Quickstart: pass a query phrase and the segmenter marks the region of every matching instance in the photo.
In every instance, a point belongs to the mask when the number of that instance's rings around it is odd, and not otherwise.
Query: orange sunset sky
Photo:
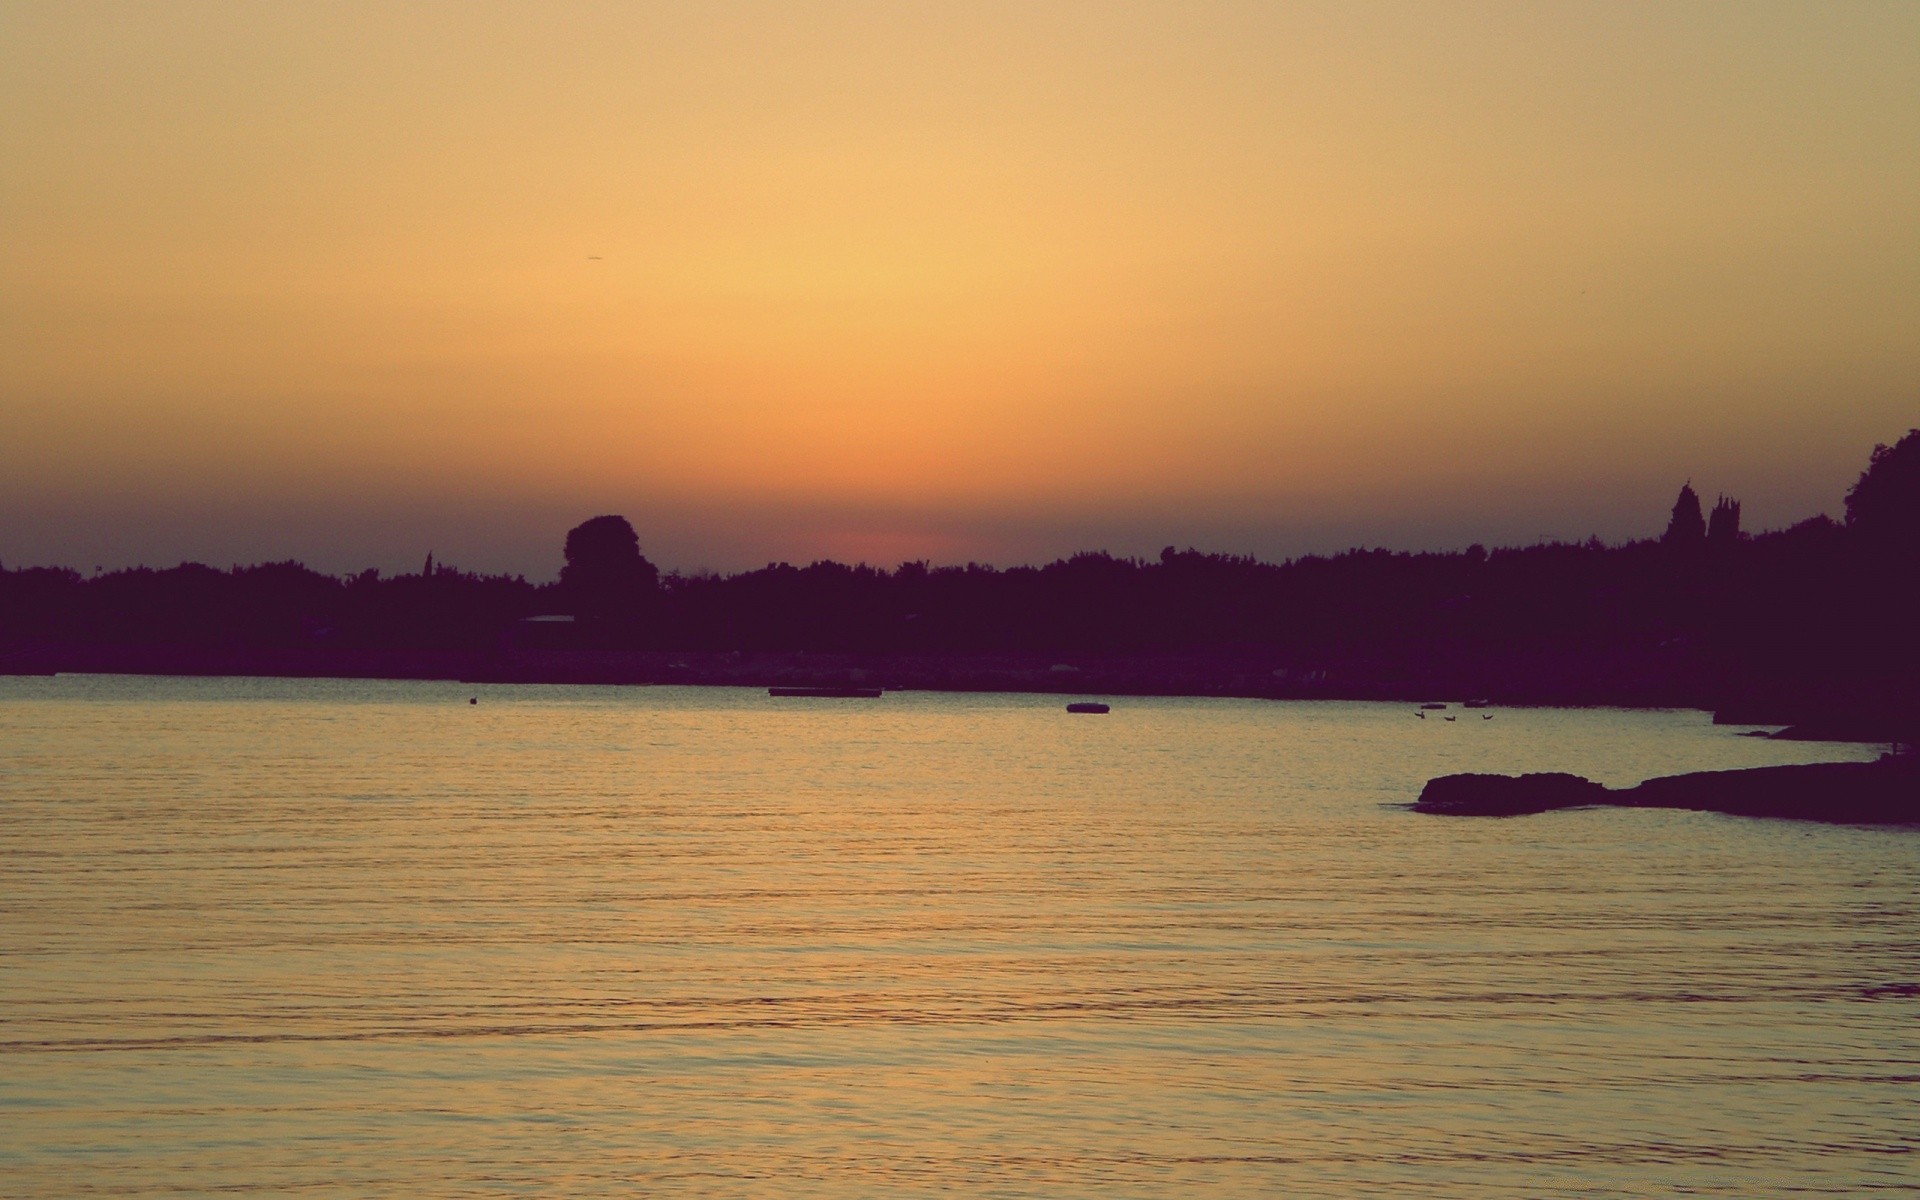
[[[0,2],[0,561],[80,566],[299,558],[325,570],[414,568],[428,550],[465,568],[552,577],[566,527],[597,512],[625,513],[661,566],[734,568],[779,559],[1040,561],[1082,549],[1151,554],[1167,543],[1275,557],[1364,543],[1406,548],[1657,533],[1680,481],[1742,497],[1751,529],[1833,511],[1872,447],[1920,423],[1920,4],[799,3],[795,4],[107,4]]]

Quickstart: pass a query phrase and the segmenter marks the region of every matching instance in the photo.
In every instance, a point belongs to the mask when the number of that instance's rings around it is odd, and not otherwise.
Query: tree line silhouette
[[[429,561],[419,574],[328,576],[291,561],[221,570],[196,564],[85,575],[63,568],[0,569],[0,662],[52,646],[280,647],[439,650],[675,650],[903,655],[1192,656],[1259,664],[1279,692],[1316,680],[1338,695],[1342,677],[1407,683],[1514,678],[1502,665],[1621,683],[1578,701],[1632,695],[1670,702],[1777,708],[1786,696],[1910,713],[1920,655],[1920,430],[1879,448],[1847,496],[1843,522],[1822,516],[1753,536],[1740,530],[1740,503],[1722,496],[1708,513],[1690,484],[1681,489],[1662,536],[1615,546],[1589,541],[1428,554],[1362,549],[1277,563],[1169,547],[1152,560],[1085,552],[1041,566],[778,564],[730,575],[661,573],[643,555],[633,527],[620,516],[593,517],[568,533],[560,579],[540,585],[518,576],[472,574]]]

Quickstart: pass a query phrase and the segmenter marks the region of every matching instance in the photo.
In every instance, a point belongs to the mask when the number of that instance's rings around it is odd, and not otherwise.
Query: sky
[[[1920,420],[1920,4],[1632,3],[821,3],[140,5],[0,0],[0,563],[114,567],[300,559],[324,571],[416,569],[428,551],[463,568],[553,577],[566,528],[600,512],[625,514],[662,568],[731,570],[777,560],[1042,562],[1083,549],[1148,555],[1169,544],[1276,559],[1364,544],[1412,550],[1658,534],[1679,484],[1740,497],[1751,529],[1833,512],[1870,453]]]

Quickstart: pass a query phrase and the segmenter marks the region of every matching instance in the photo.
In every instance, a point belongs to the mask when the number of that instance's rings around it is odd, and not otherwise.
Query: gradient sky
[[[1872,447],[1920,421],[1920,4],[1122,4],[113,4],[0,2],[0,561],[98,565],[300,558],[326,570],[413,568],[428,550],[463,567],[552,576],[566,527],[599,512],[625,513],[662,566],[734,568],[779,559],[1040,561],[1084,548],[1150,554],[1166,543],[1274,557],[1364,543],[1414,548],[1657,532],[1680,481],[1742,497],[1751,529],[1833,511]]]

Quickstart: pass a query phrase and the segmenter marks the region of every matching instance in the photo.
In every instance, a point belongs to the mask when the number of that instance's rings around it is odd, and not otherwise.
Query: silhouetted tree
[[[1846,522],[1849,530],[1882,553],[1910,554],[1920,550],[1920,429],[1914,429],[1892,446],[1876,445],[1867,468],[1846,495]]]
[[[565,563],[560,576],[560,590],[577,616],[605,621],[635,619],[658,586],[658,569],[640,554],[637,536],[625,518],[615,515],[604,515],[590,519],[569,531],[564,546]]]
[[[1708,542],[1717,546],[1731,544],[1740,541],[1741,503],[1722,494],[1717,499],[1708,524],[1706,535]]]
[[[1669,525],[1662,539],[1666,544],[1683,547],[1697,545],[1705,540],[1707,530],[1698,496],[1688,483],[1683,486],[1673,506]]]
[[[1849,636],[1850,660],[1838,664],[1851,696],[1865,708],[1895,715],[1905,741],[1920,740],[1920,599],[1920,430],[1911,430],[1892,446],[1876,445],[1867,468],[1846,496],[1846,533],[1852,544],[1852,568],[1842,626]]]

